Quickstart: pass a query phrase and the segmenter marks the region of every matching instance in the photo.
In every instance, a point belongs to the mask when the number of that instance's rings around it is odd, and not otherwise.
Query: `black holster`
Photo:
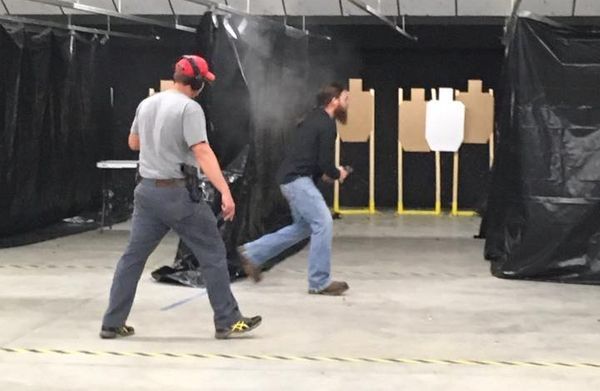
[[[181,164],[181,169],[185,179],[186,188],[188,191],[191,201],[195,203],[199,203],[202,199],[202,195],[200,187],[200,181],[199,181],[197,168],[193,166],[185,164]]]

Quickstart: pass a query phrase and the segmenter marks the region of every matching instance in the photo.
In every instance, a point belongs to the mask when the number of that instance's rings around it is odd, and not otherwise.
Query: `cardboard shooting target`
[[[494,96],[490,93],[484,93],[482,89],[482,80],[468,80],[468,92],[461,92],[457,93],[456,100],[462,102],[465,106],[466,111],[465,118],[465,130],[464,143],[473,144],[487,144],[493,131],[494,121]]]
[[[350,79],[349,84],[349,97],[350,95],[348,114],[348,121],[345,125],[338,122],[338,132],[342,141],[347,142],[365,142],[369,140],[369,136],[374,130],[374,93],[370,91],[362,91],[363,84],[362,79]]]
[[[425,136],[426,112],[425,89],[412,88],[411,91],[411,96],[410,100],[402,100],[402,89],[399,90],[399,119],[398,123],[399,131],[399,138],[403,150],[409,152],[431,152]]]

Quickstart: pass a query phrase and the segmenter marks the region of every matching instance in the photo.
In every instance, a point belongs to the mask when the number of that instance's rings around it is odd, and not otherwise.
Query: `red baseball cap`
[[[194,62],[200,72],[200,75],[205,79],[210,82],[214,81],[216,77],[209,69],[207,61],[203,58],[199,56],[195,55],[185,55],[176,63],[175,67],[175,71],[181,73],[186,76],[195,77],[195,73],[193,68],[188,59]]]

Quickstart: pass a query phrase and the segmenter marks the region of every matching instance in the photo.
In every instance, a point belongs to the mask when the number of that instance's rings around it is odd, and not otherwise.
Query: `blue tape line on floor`
[[[202,289],[202,291],[190,297],[176,302],[167,306],[161,308],[160,310],[162,311],[166,311],[177,307],[185,304],[191,301],[206,295],[207,293],[206,289]]]

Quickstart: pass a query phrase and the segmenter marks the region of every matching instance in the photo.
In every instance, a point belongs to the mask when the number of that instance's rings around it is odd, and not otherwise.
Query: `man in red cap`
[[[133,303],[137,286],[147,259],[170,229],[177,233],[199,260],[210,303],[214,312],[215,338],[222,339],[247,332],[257,327],[261,322],[261,316],[249,318],[242,316],[231,290],[225,247],[218,230],[216,220],[209,206],[203,200],[198,200],[188,192],[182,169],[183,164],[198,166],[222,195],[222,212],[225,219],[231,221],[235,215],[235,204],[229,188],[213,151],[208,143],[204,113],[200,105],[194,100],[201,92],[206,82],[215,81],[215,75],[210,72],[207,62],[199,56],[184,56],[175,64],[174,89],[148,97],[138,105],[128,141],[130,149],[140,152],[139,171],[142,178],[134,193],[134,208],[131,232],[127,248],[117,265],[110,293],[109,305],[104,316],[100,334],[100,338],[112,338],[128,336],[134,334],[134,329],[125,323]]]

